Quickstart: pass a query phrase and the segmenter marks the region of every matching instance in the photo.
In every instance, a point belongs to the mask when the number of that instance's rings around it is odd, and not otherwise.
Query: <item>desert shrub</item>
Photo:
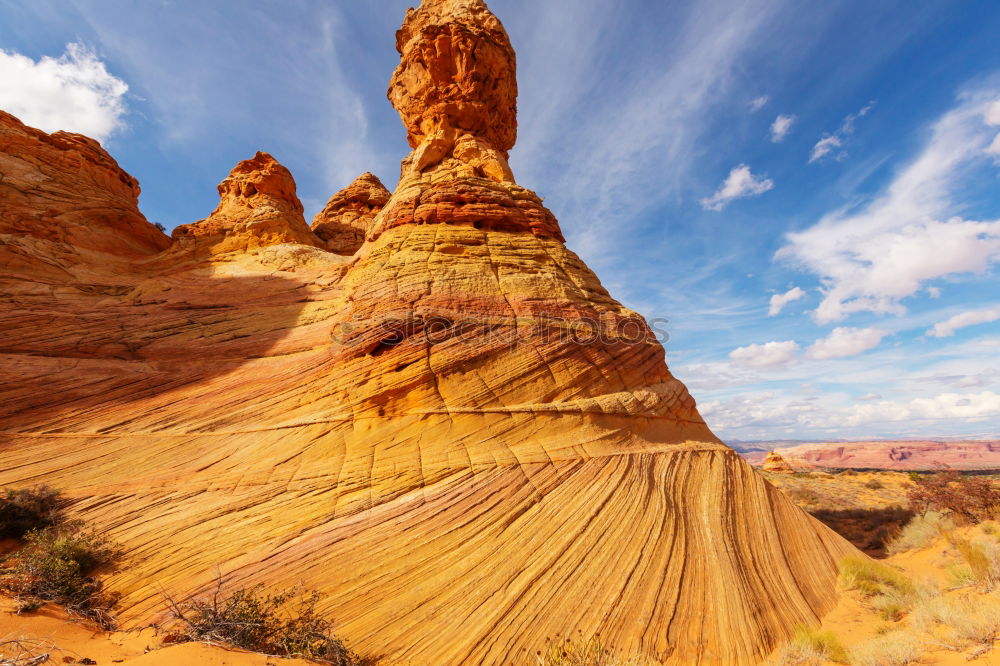
[[[897,537],[888,544],[888,552],[892,554],[924,548],[932,544],[937,538],[948,535],[955,527],[954,523],[945,513],[938,511],[928,511],[922,514],[914,516],[902,529]]]
[[[884,488],[884,484],[880,480],[876,479],[870,479],[863,484],[865,488],[876,490]]]
[[[43,529],[54,525],[61,520],[60,492],[46,486],[38,486],[28,489],[6,489],[0,497],[0,538],[12,538],[21,539],[30,531]]]
[[[828,630],[812,629],[800,626],[795,629],[792,639],[781,656],[780,663],[789,666],[800,664],[820,663],[830,661],[843,664],[849,663],[847,652],[834,633]]]
[[[71,524],[31,531],[25,535],[26,545],[4,560],[4,568],[0,576],[0,588],[18,600],[21,611],[36,609],[48,601],[60,604],[70,611],[94,619],[107,628],[115,626],[110,612],[117,599],[103,591],[101,582],[92,575],[99,568],[113,565],[121,556],[121,550],[110,541],[92,531],[84,531],[79,523]]]
[[[984,477],[964,476],[954,471],[944,471],[915,479],[913,488],[907,493],[911,508],[920,512],[929,510],[946,511],[962,521],[975,523],[987,520],[995,515],[1000,507],[1000,488],[994,480]]]
[[[637,662],[623,660],[615,655],[603,642],[598,635],[586,640],[576,640],[569,638],[546,641],[545,649],[536,654],[536,666],[637,666]]]
[[[923,647],[917,637],[902,631],[893,631],[860,643],[849,651],[850,663],[856,666],[905,666],[919,659],[923,651]]]
[[[50,662],[51,653],[59,650],[52,641],[47,639],[17,638],[6,637],[0,641],[0,666],[35,666]]]
[[[271,655],[308,658],[340,666],[373,666],[378,660],[359,656],[332,634],[332,623],[318,614],[316,607],[320,599],[319,593],[298,587],[275,593],[266,592],[263,585],[237,589],[225,595],[221,578],[210,596],[180,602],[168,597],[167,602],[176,632],[175,640],[223,644]]]
[[[1000,546],[994,542],[990,543],[976,542],[962,538],[952,538],[951,543],[959,553],[971,572],[971,581],[987,592],[995,588],[1000,581]]]
[[[918,589],[911,579],[904,574],[886,565],[867,558],[857,557],[847,557],[840,564],[841,581],[847,588],[860,591],[885,620],[898,620],[910,607],[919,595]]]

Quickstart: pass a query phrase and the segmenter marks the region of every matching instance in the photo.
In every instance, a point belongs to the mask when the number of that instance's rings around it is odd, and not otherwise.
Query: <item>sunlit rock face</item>
[[[257,152],[254,157],[240,162],[218,186],[221,202],[209,217],[193,224],[179,226],[173,230],[173,239],[192,249],[206,249],[215,254],[236,251],[243,251],[285,243],[294,243],[322,247],[322,243],[310,230],[303,217],[303,207],[297,196],[295,182],[290,172],[267,153]]]
[[[404,159],[396,192],[381,202],[373,182],[366,193],[333,199],[313,233],[305,226],[290,175],[264,153],[240,165],[220,187],[222,201],[211,217],[175,232],[176,242],[112,262],[3,263],[0,325],[6,333],[0,353],[0,484],[44,483],[66,489],[74,513],[126,545],[129,565],[109,578],[126,624],[140,625],[162,614],[162,589],[181,596],[207,588],[221,570],[227,585],[311,586],[325,593],[321,607],[352,647],[399,663],[434,666],[521,663],[553,636],[598,634],[624,656],[652,664],[748,664],[757,662],[798,625],[812,623],[835,603],[836,560],[853,549],[793,505],[712,434],[685,388],[668,370],[663,349],[642,317],[615,301],[581,260],[565,246],[558,222],[536,195],[516,183],[505,158],[516,137],[514,54],[497,18],[478,0],[430,0],[408,14],[397,41],[402,56],[388,95],[403,117],[414,151]],[[347,220],[363,237],[331,248],[322,224]],[[23,244],[29,233],[17,226],[3,240]],[[72,188],[75,176],[67,170],[53,187]],[[73,213],[88,220],[85,201]]]
[[[376,216],[389,200],[391,194],[374,174],[366,173],[360,176],[344,189],[334,195],[314,218],[311,227],[313,231],[325,244],[329,251],[342,255],[353,255],[364,243],[366,234]]]

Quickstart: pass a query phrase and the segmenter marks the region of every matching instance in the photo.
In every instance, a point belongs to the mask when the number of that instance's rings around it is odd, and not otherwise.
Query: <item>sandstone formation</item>
[[[170,239],[146,220],[138,210],[139,186],[96,141],[85,136],[61,131],[50,134],[26,126],[10,114],[0,111],[0,231],[6,243],[32,248],[31,254],[100,252],[127,258],[137,258],[165,250],[170,244]]]
[[[775,473],[793,473],[794,471],[781,455],[772,450],[767,455],[762,465],[761,469],[766,472]]]
[[[171,235],[185,247],[191,245],[191,249],[205,249],[214,254],[238,251],[245,251],[277,244],[292,243],[322,247],[323,245],[310,230],[303,217],[303,207],[297,196],[294,179],[288,170],[267,153],[257,152],[254,157],[240,162],[218,186],[220,204],[208,218],[195,223],[176,227]]]
[[[314,218],[311,227],[312,231],[322,240],[329,251],[343,255],[352,255],[363,245],[366,234],[376,216],[389,200],[391,194],[376,176],[370,173],[365,173],[360,176],[347,187],[334,195]]]
[[[757,662],[799,624],[814,624],[836,601],[837,561],[853,547],[793,505],[709,430],[643,318],[616,302],[582,261],[564,245],[558,223],[534,193],[516,184],[506,159],[516,133],[514,55],[501,25],[480,0],[427,0],[409,13],[396,41],[402,56],[389,90],[415,149],[403,162],[400,184],[366,227],[364,244],[350,257],[327,251],[304,229],[290,176],[263,154],[239,166],[220,188],[223,200],[214,215],[175,234],[181,246],[130,266],[130,279],[111,290],[96,288],[111,279],[94,267],[92,289],[44,288],[28,268],[0,266],[0,324],[8,333],[0,350],[0,484],[50,483],[72,496],[74,513],[126,545],[130,562],[107,582],[122,595],[122,621],[137,626],[162,613],[161,589],[185,596],[207,588],[220,570],[229,585],[312,586],[325,593],[321,608],[337,620],[337,630],[356,650],[416,666],[525,664],[548,637],[597,633],[624,655],[652,664],[748,664]]]

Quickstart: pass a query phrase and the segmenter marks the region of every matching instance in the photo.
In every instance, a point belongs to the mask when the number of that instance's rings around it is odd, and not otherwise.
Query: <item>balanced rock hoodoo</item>
[[[123,269],[97,260],[85,275],[12,262],[1,276],[0,326],[7,332],[0,360],[0,485],[48,484],[67,490],[73,513],[126,546],[130,565],[107,578],[109,589],[122,594],[121,619],[126,626],[146,623],[162,613],[162,589],[180,597],[209,589],[220,570],[226,585],[310,586],[325,593],[319,610],[337,619],[337,630],[355,650],[418,666],[505,665],[521,663],[555,635],[598,635],[623,656],[651,664],[755,664],[797,626],[814,624],[836,601],[837,560],[854,549],[795,506],[709,431],[687,390],[667,369],[664,350],[640,315],[618,304],[564,241],[557,220],[533,192],[517,184],[506,159],[516,137],[515,57],[504,28],[481,0],[428,0],[408,13],[396,41],[402,57],[388,90],[413,146],[392,196],[381,202],[377,187],[331,202],[330,219],[363,232],[342,245],[306,227],[290,175],[265,153],[239,165],[220,187],[222,201],[212,217],[175,231],[176,247],[132,219],[123,246],[148,248]],[[27,200],[0,240],[9,244],[47,233],[40,200]],[[101,201],[131,192],[128,178],[106,178],[92,196]],[[51,188],[72,188],[75,175],[63,169]],[[75,218],[87,221],[87,206],[75,202]],[[37,151],[49,150],[45,133],[36,133]],[[76,231],[64,243],[86,242]]]

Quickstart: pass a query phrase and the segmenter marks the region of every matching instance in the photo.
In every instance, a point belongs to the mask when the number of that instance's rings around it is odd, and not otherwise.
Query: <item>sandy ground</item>
[[[7,599],[0,599],[0,642],[15,640],[30,641],[34,646],[34,655],[49,654],[49,660],[45,664],[96,664],[101,665],[120,664],[142,666],[302,666],[315,663],[299,659],[283,659],[195,643],[161,646],[160,639],[152,629],[129,632],[105,632],[87,622],[75,619],[50,604],[37,612],[20,616],[14,613],[15,604]],[[1,651],[1,656],[12,656]]]
[[[861,594],[855,591],[843,591],[837,606],[823,618],[821,629],[832,632],[844,647],[849,650],[867,641],[890,640],[894,631],[909,632],[926,645],[932,645],[937,634],[920,633],[908,628],[908,615],[897,621],[885,620],[870,606]],[[986,593],[968,586],[956,587],[947,570],[959,561],[957,553],[942,537],[928,547],[896,554],[880,561],[905,573],[915,582],[930,582],[937,586],[945,597],[962,595],[970,597],[982,604],[996,604],[1000,599],[1000,590]],[[921,666],[956,666],[960,664],[973,664],[979,666],[1000,666],[1000,635],[996,635],[992,650],[983,646],[957,651],[942,648],[926,647],[918,660],[910,663]],[[779,649],[768,663],[774,665],[789,666],[793,664],[819,666],[816,662],[782,661]],[[962,536],[973,537],[978,528],[962,528],[957,533]],[[836,666],[835,662],[822,662],[822,666]],[[936,627],[934,633],[944,628]]]

